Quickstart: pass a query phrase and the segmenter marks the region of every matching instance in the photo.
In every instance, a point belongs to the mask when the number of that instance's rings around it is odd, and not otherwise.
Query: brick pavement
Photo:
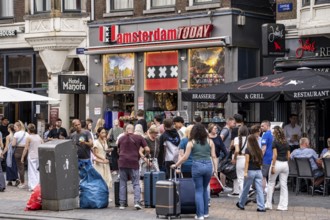
[[[88,210],[78,209],[74,210],[57,212],[44,210],[38,211],[24,211],[25,206],[30,194],[27,190],[18,189],[15,187],[7,187],[6,192],[0,194],[0,219],[45,219],[49,220],[58,219],[95,219],[99,220],[104,219],[123,219],[127,220],[134,219],[156,219],[155,210],[145,208],[139,211],[134,210],[132,206],[133,202],[132,200],[133,195],[129,193],[129,204],[131,206],[124,210],[120,210],[110,203],[109,208],[97,210]],[[256,204],[251,203],[246,207],[245,211],[238,210],[235,205],[237,198],[230,198],[225,195],[221,195],[219,198],[213,197],[210,210],[210,220],[215,219],[277,219],[285,219],[289,220],[298,219],[330,219],[330,200],[329,196],[324,197],[319,195],[313,197],[304,193],[300,194],[297,196],[290,191],[289,202],[289,211],[284,211],[284,212],[273,210],[262,213],[256,212]],[[194,215],[182,215],[182,219],[194,219]],[[278,190],[275,193],[275,202],[278,203]],[[276,209],[276,205],[272,207]],[[113,197],[112,192],[110,197]]]

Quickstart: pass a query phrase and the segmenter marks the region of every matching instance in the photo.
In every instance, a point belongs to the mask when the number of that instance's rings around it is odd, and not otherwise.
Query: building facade
[[[329,38],[330,30],[330,19],[329,15],[330,11],[330,0],[288,0],[290,1],[277,0],[277,8],[276,21],[278,23],[284,24],[286,28],[286,44],[287,52],[284,57],[277,58],[274,63],[274,69],[279,72],[293,70],[303,67],[311,68],[317,71],[330,72],[330,52],[329,54],[330,44]],[[330,104],[330,100],[319,100],[306,103],[306,126],[304,129],[307,135],[311,140],[311,144],[316,150],[321,151],[326,145],[326,139],[330,136],[330,132],[327,126],[330,122],[330,118],[327,113],[329,110]],[[298,114],[302,120],[302,108],[301,103],[284,103],[279,106],[277,118],[280,121],[287,121],[289,114],[294,113]]]
[[[109,123],[107,127],[111,127],[111,120],[121,117],[127,121],[133,110],[145,109],[147,121],[152,120],[155,115],[161,114],[165,117],[169,117],[179,111],[189,123],[193,114],[201,114],[205,123],[217,116],[228,116],[241,110],[248,121],[259,121],[258,105],[222,103],[190,103],[181,101],[181,92],[188,89],[210,86],[215,84],[258,76],[265,72],[271,73],[272,68],[271,61],[262,58],[260,53],[261,47],[261,24],[275,22],[269,2],[261,1],[255,1],[246,4],[246,1],[209,1],[193,0],[187,1],[179,0],[151,1],[116,1],[108,0],[103,3],[95,2],[95,21],[89,23],[89,46],[85,52],[89,58],[89,99],[88,103],[89,117],[97,119],[104,112]]]
[[[63,90],[61,94],[58,81],[59,77],[70,75],[75,76],[70,82],[77,82],[77,75],[87,76],[86,68],[87,64],[86,55],[80,55],[78,48],[85,48],[87,45],[87,23],[90,19],[89,14],[91,2],[86,0],[11,0],[4,0],[0,2],[0,84],[5,86],[55,98],[61,101],[54,103],[29,102],[23,103],[3,103],[1,107],[1,114],[6,116],[12,121],[21,120],[26,123],[35,122],[40,128],[46,122],[53,122],[58,117],[62,118],[64,127],[69,127],[69,118],[86,117],[86,96],[83,91],[72,91]],[[75,84],[70,87],[75,88]]]

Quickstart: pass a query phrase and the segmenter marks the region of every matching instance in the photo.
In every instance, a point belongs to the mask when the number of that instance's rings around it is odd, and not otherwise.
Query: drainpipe
[[[93,21],[94,21],[94,17],[95,17],[94,13],[95,9],[95,0],[91,0],[91,15],[90,20]]]

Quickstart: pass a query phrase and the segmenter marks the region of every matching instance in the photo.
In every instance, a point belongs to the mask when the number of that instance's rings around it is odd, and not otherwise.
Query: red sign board
[[[306,39],[304,42],[302,39],[299,39],[300,47],[299,46],[296,50],[296,58],[302,58],[304,56],[304,52],[306,51],[311,52],[315,52],[316,48],[315,45],[315,41],[311,41],[310,39]]]
[[[179,27],[176,29],[166,29],[158,28],[154,30],[150,31],[142,31],[142,30],[134,32],[118,33],[118,26],[114,25],[110,27],[103,27],[103,26],[99,28],[99,40],[103,42],[110,42],[119,44],[142,43],[162,41],[180,40],[193,39],[206,38],[210,37],[213,29],[213,24],[205,24],[207,25],[185,26]]]

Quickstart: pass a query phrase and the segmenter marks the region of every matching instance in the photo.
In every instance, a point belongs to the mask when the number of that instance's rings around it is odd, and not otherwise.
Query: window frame
[[[61,1],[62,5],[62,12],[67,13],[81,13],[82,11],[82,0],[78,0],[80,3],[80,8],[78,9],[66,9],[65,6],[65,0],[63,0]]]
[[[38,11],[37,8],[37,6],[36,1],[38,1],[38,0],[33,0],[33,6],[32,4],[33,10],[33,14],[37,14],[48,13],[51,11],[51,6],[50,4],[50,8],[49,10],[45,10],[46,5],[46,1],[48,0],[39,0],[39,1],[43,1],[43,9],[42,11]],[[50,3],[51,5],[51,0]]]
[[[199,5],[210,4],[216,3],[220,3],[220,0],[211,0],[204,2],[199,2],[196,0],[191,0],[192,4],[191,6]]]
[[[157,9],[164,8],[169,8],[177,6],[176,5],[176,1],[178,0],[173,0],[175,1],[174,4],[168,5],[157,6],[153,6],[153,1],[155,0],[146,0],[149,1],[149,4],[146,5],[150,5],[150,8],[147,8],[147,10]]]
[[[302,7],[311,6],[311,0],[302,0]]]
[[[134,0],[129,0],[132,1],[132,8],[126,8],[118,9],[114,9],[114,1],[112,0],[107,0],[106,4],[107,2],[106,8],[107,13],[115,12],[128,11],[133,11],[134,9]]]
[[[13,1],[9,1],[12,5],[12,9],[11,14],[12,15],[4,16],[0,13],[0,20],[14,18],[14,1],[12,0]],[[2,7],[2,3],[5,3],[1,1],[0,4],[1,8]]]
[[[330,0],[315,0],[314,5],[328,4],[330,4]]]

